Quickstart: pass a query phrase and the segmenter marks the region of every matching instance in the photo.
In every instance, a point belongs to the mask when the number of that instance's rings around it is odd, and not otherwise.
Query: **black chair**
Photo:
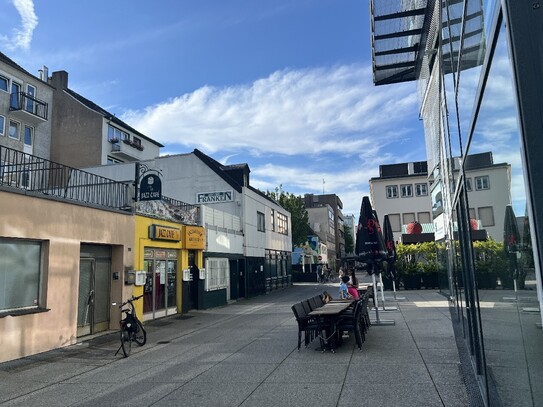
[[[362,350],[362,341],[363,343],[362,335],[361,314],[363,305],[361,300],[359,300],[354,302],[354,308],[351,310],[347,310],[342,313],[338,317],[336,321],[336,328],[339,333],[339,337],[341,338],[341,332],[345,331],[354,333],[356,342],[360,350]]]
[[[303,300],[301,303],[306,315],[310,313],[313,310],[310,305],[309,300]]]
[[[320,306],[317,302],[317,301],[316,297],[312,297],[308,300],[311,308],[313,310],[323,305],[321,303]]]
[[[321,324],[314,318],[310,317],[303,307],[303,303],[296,303],[291,308],[298,324],[298,350],[300,350],[301,344],[301,337],[302,331],[304,334],[304,341],[306,348],[312,340],[318,335]]]

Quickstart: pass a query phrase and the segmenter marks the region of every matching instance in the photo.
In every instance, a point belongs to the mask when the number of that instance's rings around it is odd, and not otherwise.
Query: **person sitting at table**
[[[351,296],[355,299],[359,299],[358,289],[359,285],[359,283],[357,277],[356,277],[354,269],[350,269],[348,275],[349,273],[349,281],[347,284],[348,291]]]
[[[342,299],[347,299],[352,298],[348,291],[348,289],[347,284],[349,280],[349,277],[345,275],[341,278],[341,282],[339,288],[339,298]]]

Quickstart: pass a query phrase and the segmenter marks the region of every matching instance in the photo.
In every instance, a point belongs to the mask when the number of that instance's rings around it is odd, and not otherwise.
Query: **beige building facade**
[[[132,295],[132,286],[124,284],[124,271],[133,268],[134,218],[130,213],[104,210],[31,196],[27,194],[0,190],[0,198],[3,206],[0,225],[0,253],[3,259],[0,269],[0,277],[3,281],[0,294],[0,362],[11,360],[74,344],[78,337],[117,327],[120,316],[119,308],[111,305],[112,301],[121,301]]]

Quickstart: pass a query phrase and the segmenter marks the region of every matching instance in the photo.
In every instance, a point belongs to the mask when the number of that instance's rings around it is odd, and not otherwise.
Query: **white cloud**
[[[177,145],[186,149],[196,147],[210,153],[236,153],[241,150],[255,155],[274,153],[285,155],[330,153],[351,154],[373,149],[378,149],[394,140],[402,139],[413,130],[398,125],[403,119],[416,117],[417,102],[413,84],[390,87],[375,87],[371,81],[371,67],[359,65],[346,65],[337,67],[278,71],[265,78],[257,80],[250,84],[220,88],[205,86],[189,94],[182,95],[140,111],[130,111],[122,115],[123,119],[145,134],[172,148]]]
[[[21,49],[25,50],[29,49],[34,30],[38,24],[38,18],[35,14],[33,0],[13,0],[13,4],[21,18],[21,23],[20,27],[12,29],[12,36],[0,36],[0,41],[5,48],[10,51],[13,51],[17,49]]]

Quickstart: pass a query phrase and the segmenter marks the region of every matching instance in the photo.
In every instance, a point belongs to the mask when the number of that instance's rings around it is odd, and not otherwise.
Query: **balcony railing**
[[[24,111],[34,115],[44,120],[48,120],[48,105],[47,103],[36,98],[25,92],[18,92],[16,93],[12,93],[10,99],[10,110],[15,111]]]
[[[19,189],[34,194],[58,198],[110,209],[132,212],[132,197],[129,185],[80,170],[2,146],[0,146],[0,186],[4,186]]]

